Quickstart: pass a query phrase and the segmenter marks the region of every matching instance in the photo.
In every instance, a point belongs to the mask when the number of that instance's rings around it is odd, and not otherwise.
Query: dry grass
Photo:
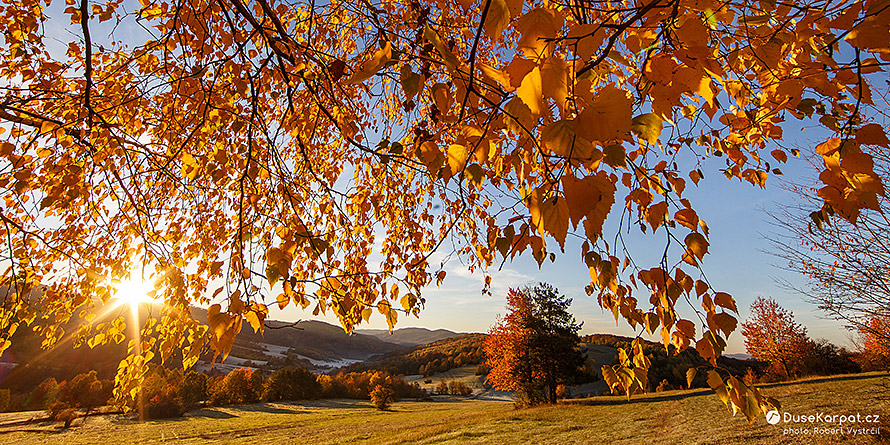
[[[3,427],[5,423],[22,418],[23,414],[0,414],[0,443],[78,444],[147,443],[168,442],[201,443],[213,440],[225,443],[433,443],[691,443],[881,443],[890,441],[890,379],[886,374],[866,374],[762,386],[764,392],[782,400],[783,410],[796,414],[876,414],[889,416],[880,427],[885,435],[812,434],[812,426],[830,427],[826,424],[769,425],[762,417],[749,426],[741,415],[733,417],[711,391],[674,391],[638,397],[628,402],[620,397],[601,397],[574,401],[570,404],[514,411],[510,403],[443,398],[430,402],[398,401],[390,412],[376,411],[365,401],[328,401],[287,404],[260,404],[240,407],[204,409],[192,412],[189,417],[174,420],[139,422],[124,416],[91,417],[82,425],[76,420],[76,428],[63,432],[54,424],[44,424]],[[782,435],[786,426],[807,428],[810,435]],[[865,424],[845,425],[860,428]]]

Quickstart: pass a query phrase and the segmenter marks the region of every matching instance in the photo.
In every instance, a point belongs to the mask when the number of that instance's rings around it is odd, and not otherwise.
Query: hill
[[[403,350],[405,346],[380,340],[374,336],[359,334],[348,335],[341,327],[317,320],[301,321],[292,323],[272,320],[267,320],[265,324],[266,328],[262,335],[253,331],[249,324],[244,323],[229,356],[224,363],[215,365],[214,369],[226,373],[235,368],[245,366],[272,370],[287,366],[299,366],[317,373],[324,373],[340,367],[376,356]],[[206,311],[199,308],[192,308],[192,316],[201,321],[206,320]],[[206,358],[199,363],[199,369],[209,370],[210,365]]]
[[[430,375],[467,365],[479,364],[483,359],[483,342],[486,334],[463,334],[424,345],[416,346],[407,350],[394,352],[380,356],[364,362],[354,364],[341,368],[340,372],[362,372],[372,370],[379,370],[398,375]]]
[[[461,334],[449,330],[443,329],[430,330],[425,328],[409,327],[396,329],[391,332],[384,329],[366,329],[356,330],[356,334],[371,335],[383,341],[408,346],[414,346],[432,343],[436,341],[457,336]]]

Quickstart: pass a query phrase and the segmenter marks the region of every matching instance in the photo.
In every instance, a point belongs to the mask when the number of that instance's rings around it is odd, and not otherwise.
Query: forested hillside
[[[486,334],[462,334],[458,336],[415,347],[407,350],[384,355],[365,362],[355,364],[342,368],[340,372],[358,372],[372,370],[378,370],[388,372],[395,375],[430,375],[450,369],[468,365],[481,363],[483,359],[482,345]]]

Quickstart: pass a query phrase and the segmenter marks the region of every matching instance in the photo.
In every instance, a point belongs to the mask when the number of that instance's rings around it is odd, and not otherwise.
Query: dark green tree
[[[557,387],[561,384],[573,384],[583,377],[584,356],[578,348],[581,340],[578,334],[582,325],[577,323],[569,310],[572,300],[559,294],[557,288],[545,283],[540,283],[531,290],[532,304],[531,318],[528,323],[532,336],[532,346],[530,358],[533,362],[533,366],[540,369],[543,377],[542,381],[550,403],[557,403]]]

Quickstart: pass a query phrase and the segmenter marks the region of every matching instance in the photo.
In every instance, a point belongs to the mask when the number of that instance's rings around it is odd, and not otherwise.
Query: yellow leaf
[[[439,82],[432,87],[430,92],[437,108],[443,113],[447,114],[451,107],[453,100],[450,90],[446,84]]]
[[[453,144],[449,146],[447,153],[447,160],[449,168],[449,173],[448,177],[454,176],[460,173],[466,166],[469,155],[467,149],[463,145]]]
[[[565,110],[565,106],[568,94],[567,81],[568,83],[568,70],[565,62],[559,55],[554,55],[547,58],[541,67],[542,91],[543,95],[552,98],[558,106],[560,110]]]
[[[502,71],[494,68],[484,63],[479,63],[483,76],[487,83],[493,86],[498,85],[504,88],[507,92],[511,92],[516,89],[511,84],[509,75]]]
[[[455,70],[459,64],[458,60],[452,52],[447,48],[433,29],[425,25],[423,34],[425,39],[432,44],[442,57],[444,62],[449,70]]]
[[[521,36],[519,40],[518,48],[528,59],[542,59],[548,55],[553,44],[547,42],[547,39],[557,38],[557,30],[562,27],[561,19],[557,19],[553,11],[541,7],[537,7],[520,17],[516,26]]]
[[[484,28],[488,35],[494,40],[499,40],[504,29],[509,24],[510,18],[510,12],[506,3],[505,0],[489,0],[489,5],[484,26]]]
[[[631,126],[631,130],[642,139],[645,140],[651,144],[657,144],[660,135],[663,128],[663,120],[654,113],[646,113],[633,118]]]
[[[405,93],[407,99],[409,100],[419,93],[421,86],[421,77],[418,75],[412,72],[410,65],[406,64],[400,68],[400,83]]]
[[[731,295],[724,292],[720,292],[714,295],[714,303],[717,305],[732,311],[738,313],[738,310],[735,301]]]
[[[516,94],[529,109],[533,117],[537,117],[541,115],[545,106],[542,94],[542,81],[540,69],[536,66],[523,78],[522,82],[516,91]]]
[[[697,231],[699,219],[696,213],[693,209],[681,209],[675,213],[674,220],[678,223],[694,231]]]
[[[574,122],[569,119],[561,119],[548,125],[542,133],[541,138],[542,144],[545,149],[558,156],[568,157],[572,153],[572,149],[575,141],[575,137]]]
[[[504,110],[505,114],[504,119],[507,128],[517,134],[524,135],[530,132],[534,124],[535,119],[532,114],[528,106],[518,97],[514,97],[505,105]]]
[[[290,301],[290,300],[289,296],[285,293],[283,292],[277,296],[277,303],[280,309],[284,309]]]
[[[355,84],[360,83],[368,79],[375,74],[387,64],[391,60],[392,52],[391,43],[387,41],[383,48],[379,49],[373,54],[369,60],[362,62],[360,66],[346,82],[348,84]]]

